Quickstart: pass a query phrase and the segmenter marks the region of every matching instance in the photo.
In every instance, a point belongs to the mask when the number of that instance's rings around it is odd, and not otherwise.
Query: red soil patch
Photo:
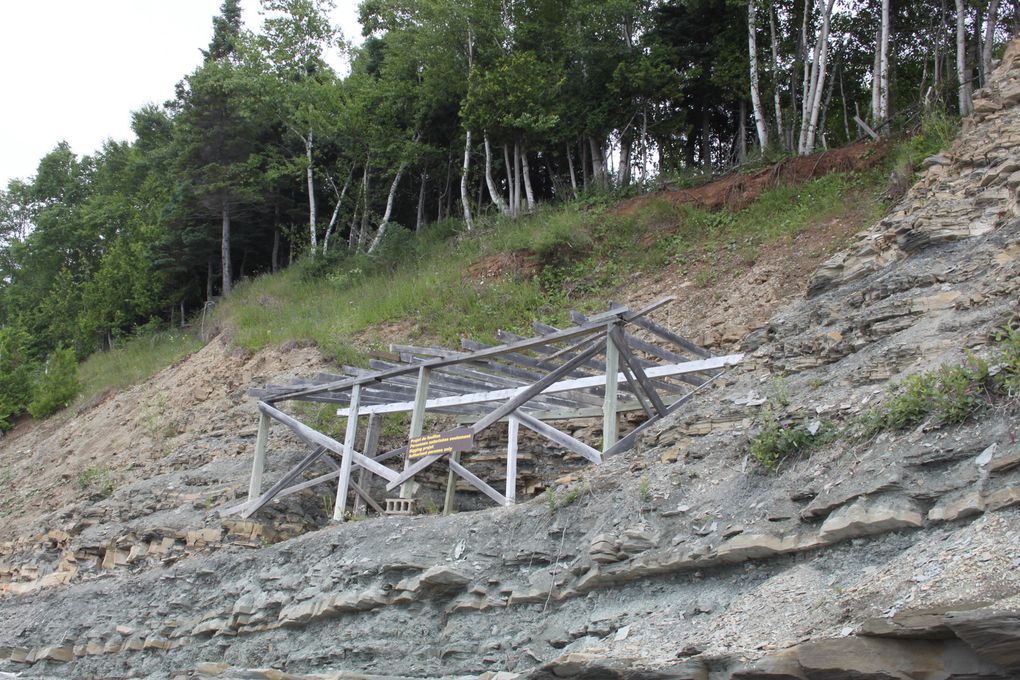
[[[667,188],[662,191],[628,200],[616,207],[613,212],[625,216],[638,212],[651,197],[659,201],[664,198],[675,204],[689,203],[702,208],[739,210],[758,198],[764,190],[780,185],[800,184],[832,172],[858,172],[873,167],[883,160],[891,147],[885,143],[860,142],[849,146],[822,152],[808,156],[788,158],[772,166],[753,173],[734,173],[700,186],[688,188]]]

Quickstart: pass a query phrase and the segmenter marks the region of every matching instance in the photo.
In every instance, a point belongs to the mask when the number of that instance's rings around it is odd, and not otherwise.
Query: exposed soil
[[[766,189],[781,185],[802,184],[812,179],[834,172],[859,172],[874,167],[885,158],[891,147],[888,142],[877,143],[860,142],[849,146],[830,150],[811,155],[788,158],[770,167],[751,173],[733,173],[711,182],[699,186],[686,188],[669,188],[654,194],[635,197],[618,205],[613,211],[620,215],[632,215],[637,213],[651,200],[659,201],[664,198],[675,204],[689,203],[702,208],[739,210],[757,199]]]

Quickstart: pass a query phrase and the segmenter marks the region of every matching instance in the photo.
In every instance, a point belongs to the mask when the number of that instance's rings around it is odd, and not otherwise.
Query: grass
[[[552,325],[570,323],[565,312],[572,307],[587,312],[603,308],[628,273],[658,269],[697,250],[714,250],[746,267],[757,259],[760,245],[801,231],[870,202],[877,217],[884,173],[877,170],[857,175],[829,175],[796,187],[781,186],[764,192],[759,200],[740,212],[708,211],[650,198],[638,215],[616,216],[602,204],[590,202],[540,208],[536,214],[513,222],[497,215],[481,219],[474,234],[458,234],[449,221],[433,225],[416,235],[397,227],[378,256],[337,256],[304,261],[279,274],[257,278],[236,287],[233,295],[216,309],[216,322],[229,329],[234,343],[251,351],[293,340],[314,342],[329,358],[355,364],[360,358],[353,345],[380,345],[396,333],[418,342],[457,347],[461,337],[490,338],[498,328],[527,334],[535,317]],[[538,261],[540,272],[536,277],[500,276],[482,280],[469,275],[469,268],[487,257],[524,250]],[[665,221],[676,227],[666,243],[648,244],[648,225]],[[699,271],[698,285],[710,286],[719,279],[715,270]]]
[[[94,353],[79,366],[80,393],[76,402],[79,406],[110,390],[119,390],[142,381],[200,348],[203,343],[189,333],[182,331],[170,331],[131,339],[114,350]]]

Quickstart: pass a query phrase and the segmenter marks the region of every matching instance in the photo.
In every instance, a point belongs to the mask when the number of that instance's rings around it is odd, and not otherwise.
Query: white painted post
[[[619,365],[619,351],[612,339],[609,332],[613,327],[611,323],[607,326],[606,341],[606,377],[603,410],[603,447],[601,451],[605,452],[617,442],[618,434],[617,409],[617,393]]]
[[[344,450],[333,517],[333,521],[341,521],[346,507],[355,441],[357,430],[358,411],[360,403],[360,397],[361,385],[355,384],[352,389],[350,408],[344,440]]]
[[[369,417],[366,433],[365,443],[362,451],[365,456],[374,457],[377,453],[379,437],[381,428],[381,415],[372,413]],[[363,515],[367,513],[367,509],[365,501],[359,494],[355,494],[354,505],[353,511],[354,515]],[[368,480],[368,471],[363,467],[359,469],[357,483],[362,489],[366,489]]]
[[[517,461],[518,447],[518,437],[520,421],[515,417],[511,415],[508,421],[508,449],[506,483],[506,490],[507,506],[515,504],[516,494]]]
[[[264,413],[260,412],[258,430],[249,488],[248,495],[248,501],[256,500],[261,494],[262,481],[267,445],[270,421],[269,417]]]
[[[409,438],[420,437],[423,431],[430,375],[431,369],[423,365],[419,370],[418,380],[411,420]],[[418,486],[414,481],[408,481],[401,486],[400,497],[408,499],[415,497]],[[404,465],[405,471],[411,464],[411,460],[405,456]]]

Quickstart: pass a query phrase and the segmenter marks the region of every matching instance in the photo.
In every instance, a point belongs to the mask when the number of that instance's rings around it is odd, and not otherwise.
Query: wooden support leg
[[[508,422],[508,448],[507,452],[506,497],[508,506],[514,504],[516,499],[517,464],[519,421],[515,416],[510,416]]]
[[[377,452],[380,432],[381,430],[381,415],[372,413],[368,420],[365,443],[363,449],[363,454],[371,458],[375,456]],[[366,514],[366,505],[365,500],[360,493],[355,498],[354,507],[353,511],[354,515],[362,515]],[[366,470],[362,468],[358,471],[357,486],[364,490],[367,488],[368,479]]]
[[[334,507],[333,521],[341,521],[344,515],[350,483],[350,479],[355,440],[357,429],[358,411],[360,403],[361,385],[353,385],[350,407],[344,441],[344,451],[341,463],[341,473],[339,478],[337,495]]]
[[[619,361],[619,350],[607,331],[606,346],[606,380],[603,410],[603,440],[602,451],[604,452],[616,443],[618,436],[618,423],[617,408]]]
[[[266,453],[270,419],[265,413],[260,412],[258,431],[249,488],[248,495],[248,500],[253,501],[261,495],[262,480]]]
[[[451,465],[448,475],[444,504],[443,515],[449,515],[454,512],[456,476],[453,468]],[[459,464],[461,455],[461,452],[458,451],[451,454],[453,462]]]
[[[423,433],[427,398],[429,385],[430,369],[423,365],[419,370],[418,380],[411,420],[409,438],[414,439]],[[400,497],[406,499],[413,498],[416,493],[418,486],[415,482],[407,482],[400,488]],[[406,471],[411,464],[410,458],[405,458],[404,468]]]

